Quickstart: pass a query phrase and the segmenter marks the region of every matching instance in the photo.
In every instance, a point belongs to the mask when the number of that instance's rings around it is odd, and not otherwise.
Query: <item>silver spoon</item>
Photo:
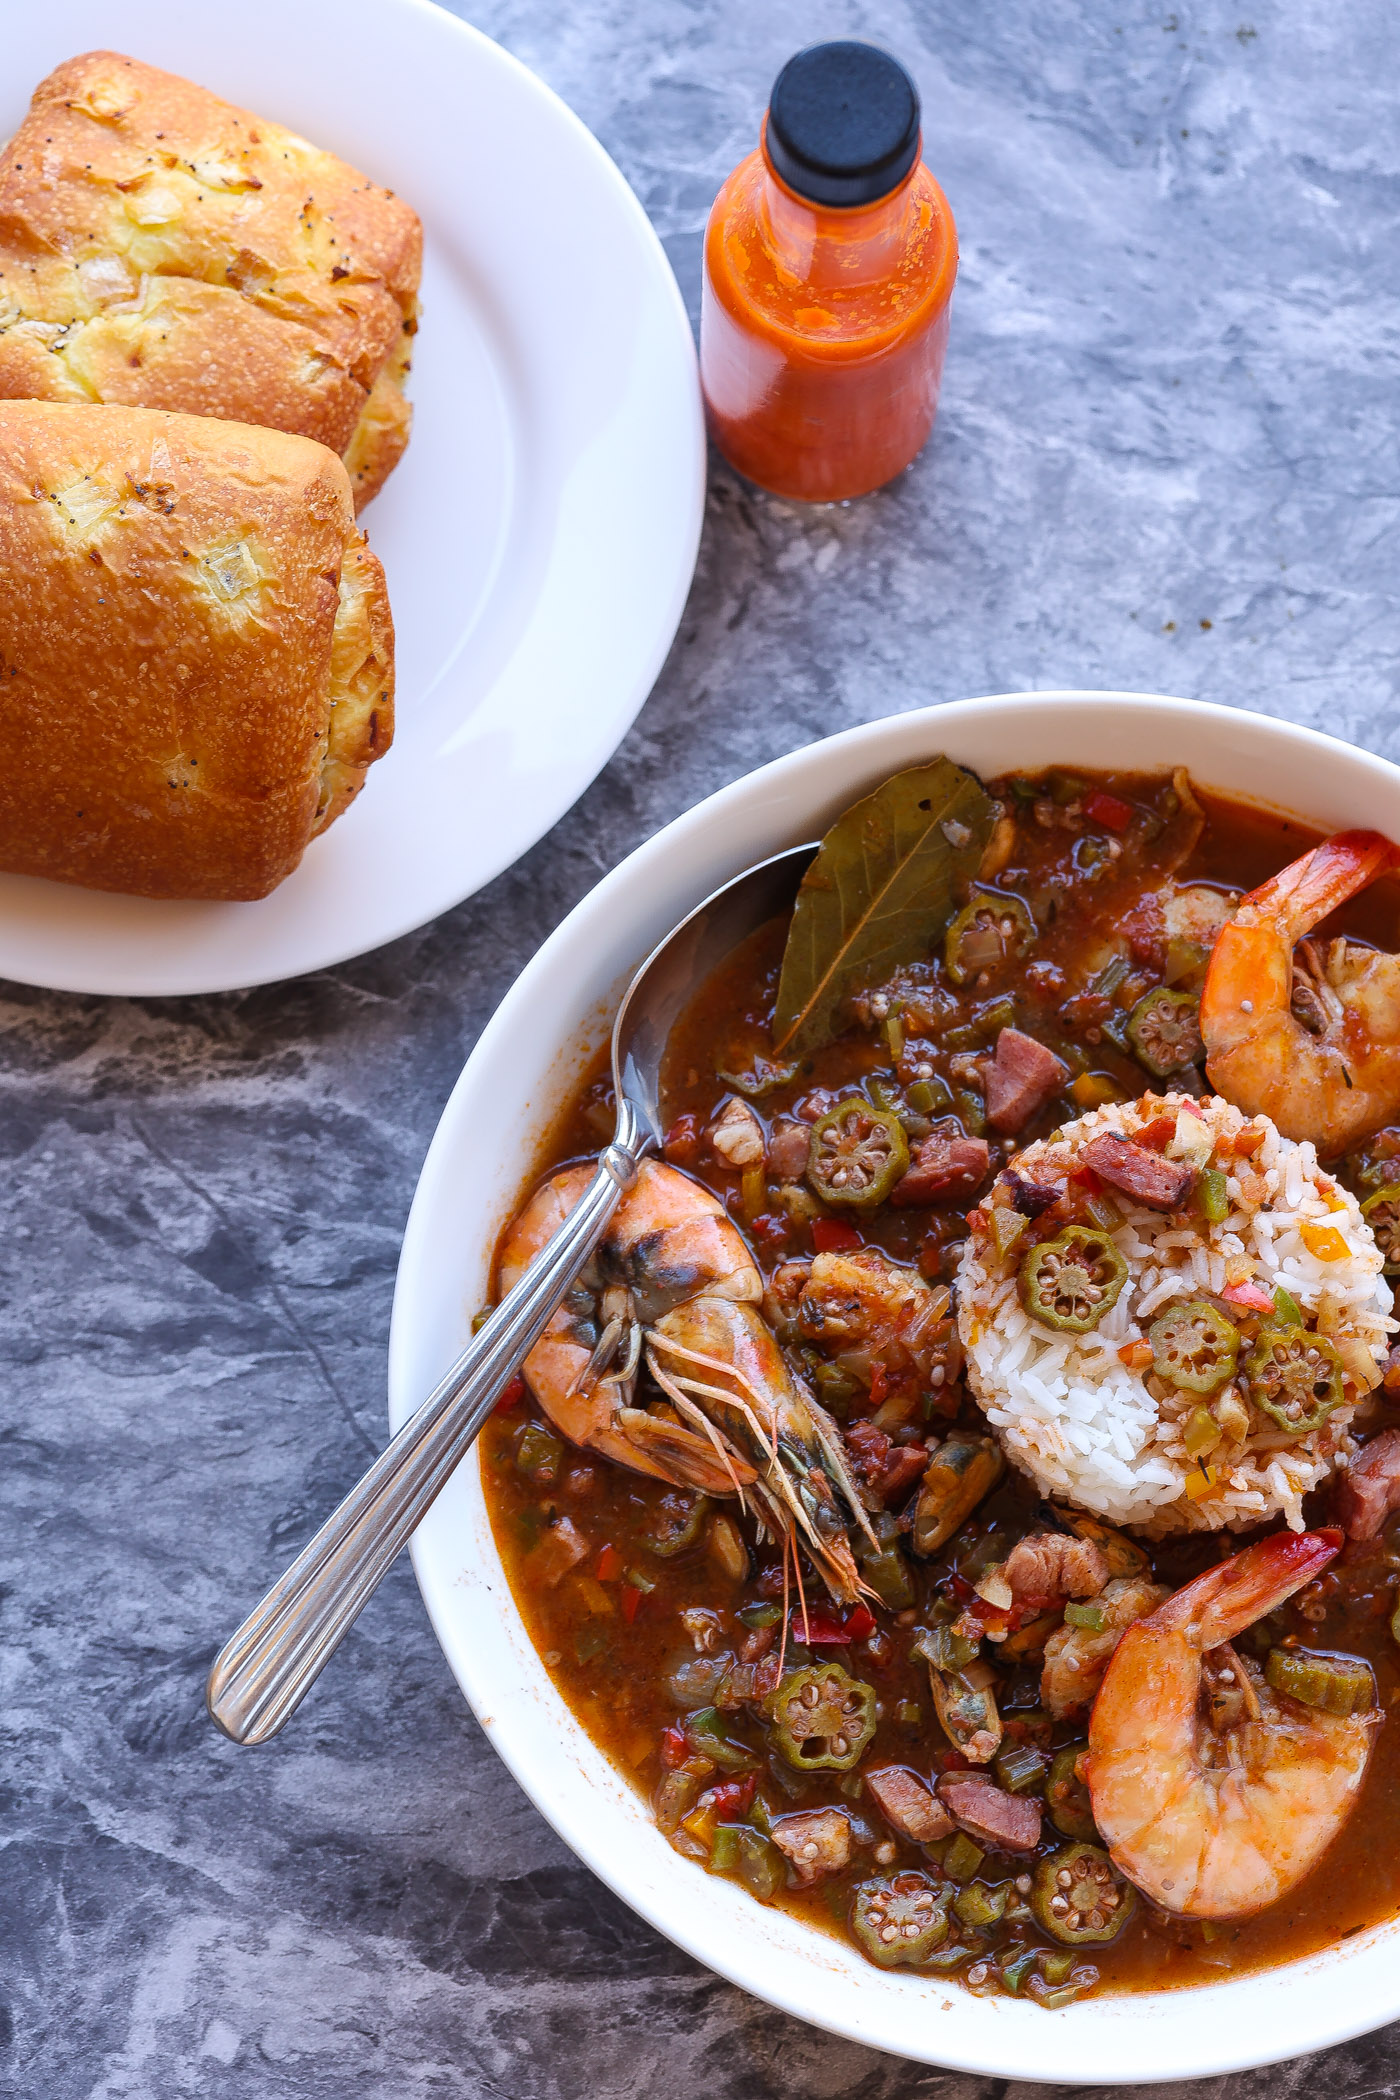
[[[237,1743],[259,1744],[276,1734],[294,1711],[449,1478],[592,1253],[645,1155],[662,1143],[659,1092],[662,1059],[671,1029],[702,984],[739,942],[790,903],[816,847],[806,844],[761,863],[717,890],[660,944],[633,977],[615,1018],[611,1049],[617,1116],[615,1133],[583,1198],[436,1387],[221,1651],[208,1678],[205,1703],[214,1722]]]

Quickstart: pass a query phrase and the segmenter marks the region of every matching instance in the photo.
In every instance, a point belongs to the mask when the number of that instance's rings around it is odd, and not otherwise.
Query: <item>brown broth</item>
[[[701,1607],[718,1615],[720,1649],[737,1648],[736,1607],[774,1592],[772,1548],[753,1556],[753,1577],[742,1584],[725,1574],[703,1544],[671,1560],[647,1548],[667,1486],[566,1448],[553,1482],[522,1473],[516,1456],[525,1424],[542,1421],[529,1397],[492,1418],[480,1442],[483,1484],[506,1574],[530,1635],[578,1723],[643,1795],[653,1795],[663,1775],[661,1736],[680,1711],[665,1674],[696,1655],[678,1614]],[[1108,1991],[1177,1988],[1276,1964],[1330,1946],[1400,1910],[1400,1729],[1392,1718],[1382,1727],[1358,1808],[1313,1873],[1283,1901],[1253,1919],[1212,1927],[1171,1920],[1143,1905],[1113,1945],[1085,1950]],[[723,966],[674,1035],[666,1071],[666,1115],[673,1128],[709,1116],[728,1091],[714,1072],[764,1053],[786,926],[775,922]],[[1361,1654],[1374,1666],[1383,1714],[1400,1702],[1400,1651],[1388,1628],[1400,1555],[1385,1540],[1349,1548],[1330,1572],[1282,1610],[1287,1630],[1303,1643]],[[848,1649],[822,1649],[875,1687],[882,1717],[862,1765],[898,1763],[935,1775],[950,1749],[932,1710],[925,1667],[908,1656],[906,1624],[882,1609],[875,1636]],[[1080,884],[1036,946],[1042,987],[1016,983],[1017,1025],[1065,1039],[1059,1013],[1081,984],[1096,947],[1158,876],[1150,857],[1091,891]],[[1317,835],[1279,817],[1206,796],[1207,828],[1180,878],[1247,889],[1305,850]],[[851,1775],[787,1772],[766,1750],[754,1721],[730,1713],[730,1735],[750,1743],[759,1759],[759,1789],[775,1813],[831,1803],[864,1818],[882,1839],[885,1827]],[[936,1278],[950,1271],[964,1226],[958,1213],[887,1209],[861,1221],[865,1239]],[[1032,1524],[1038,1501],[1028,1483],[1007,1481],[934,1561],[914,1565],[920,1609],[990,1533],[1014,1537]],[[836,1089],[892,1066],[880,1031],[855,1029],[805,1062],[799,1076],[759,1104],[768,1118],[821,1088]],[[552,1135],[540,1171],[594,1152],[612,1129],[611,1089],[600,1056]],[[782,1890],[775,1901],[819,1928],[844,1937],[853,1886],[881,1870],[859,1845],[851,1871],[811,1891]],[[590,1540],[589,1558],[554,1588],[540,1582],[532,1557],[549,1522],[564,1515]],[[1382,945],[1394,942],[1400,888],[1378,883],[1327,928]],[[1239,1543],[1210,1533],[1151,1547],[1154,1575],[1176,1587]],[[1094,1025],[1091,1011],[1077,1035],[1085,1069],[1105,1073],[1133,1092],[1146,1090],[1145,1074]],[[764,1212],[748,1235],[763,1272],[811,1248],[804,1225]],[[701,1147],[677,1156],[735,1212],[740,1206],[740,1178]],[[1036,1667],[1004,1680],[1002,1708],[1011,1735],[1019,1715],[1038,1712]],[[1027,837],[1033,879],[1065,845],[1061,834]],[[1160,783],[1106,776],[1097,784],[1132,799],[1160,791]],[[628,1618],[623,1570],[634,1567],[652,1583]],[[1022,1869],[992,1853],[980,1878],[997,1884]],[[1049,1747],[1084,1741],[1084,1724],[1055,1723]],[[898,1868],[926,1865],[916,1847],[900,1845]],[[936,965],[910,979],[948,992]],[[1017,1138],[1018,1145],[1059,1119],[1057,1110]],[[963,1395],[959,1421],[978,1424],[976,1407]],[[1065,1841],[1047,1825],[1045,1852]],[[1381,1408],[1367,1428],[1397,1419]],[[983,994],[958,995],[969,1013]]]

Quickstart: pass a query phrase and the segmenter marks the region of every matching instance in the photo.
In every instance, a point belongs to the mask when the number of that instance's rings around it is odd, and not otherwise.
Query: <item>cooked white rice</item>
[[[1226,1171],[1231,1213],[1218,1225],[1137,1207],[1119,1190],[1108,1191],[1125,1220],[1111,1236],[1128,1264],[1128,1281],[1108,1314],[1086,1335],[1061,1333],[1026,1313],[1017,1284],[1026,1241],[999,1257],[982,1214],[976,1214],[959,1271],[959,1323],[971,1387],[1007,1453],[1046,1493],[1156,1537],[1173,1531],[1252,1527],[1282,1512],[1294,1530],[1303,1528],[1302,1498],[1355,1449],[1348,1432],[1356,1401],[1376,1382],[1395,1322],[1381,1255],[1355,1199],[1319,1167],[1313,1144],[1286,1141],[1264,1116],[1250,1119],[1216,1096],[1189,1105],[1175,1093],[1097,1109],[1027,1148],[1009,1163],[1027,1181],[1064,1190],[1082,1146],[1102,1132],[1132,1137],[1164,1114],[1187,1115],[1178,1131],[1190,1133],[1200,1112],[1217,1148],[1208,1163]],[[1288,1291],[1312,1327],[1336,1344],[1346,1365],[1345,1403],[1311,1434],[1290,1440],[1264,1413],[1251,1408],[1249,1434],[1210,1453],[1208,1474],[1186,1451],[1182,1430],[1203,1397],[1126,1367],[1119,1352],[1138,1340],[1170,1300],[1249,1284]],[[1349,1252],[1329,1261],[1309,1249],[1301,1232],[1306,1223],[1339,1231]],[[1264,1135],[1252,1157],[1241,1157],[1233,1140],[1248,1127]]]

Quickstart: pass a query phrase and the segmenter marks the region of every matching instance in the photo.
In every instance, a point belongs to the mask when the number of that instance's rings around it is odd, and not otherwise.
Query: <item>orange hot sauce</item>
[[[760,146],[733,171],[716,200],[706,230],[700,349],[701,375],[712,436],[724,456],[746,477],[780,496],[825,503],[867,493],[900,473],[922,448],[932,427],[938,401],[957,263],[956,225],[943,191],[921,161],[918,93],[903,67],[873,46],[848,42],[816,46],[790,60],[775,84]]]

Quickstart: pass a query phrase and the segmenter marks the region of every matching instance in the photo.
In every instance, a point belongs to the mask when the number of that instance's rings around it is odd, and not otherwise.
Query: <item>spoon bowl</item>
[[[635,1180],[642,1159],[663,1142],[659,1080],[668,1037],[675,1022],[718,964],[747,936],[789,904],[817,848],[809,843],[761,862],[713,892],[661,942],[634,975],[619,1007],[612,1034],[612,1065],[618,1113],[614,1135],[579,1203],[431,1393],[221,1651],[209,1675],[205,1702],[215,1724],[235,1742],[257,1744],[277,1734],[300,1702],[445,1484],[597,1246],[622,1196]]]

